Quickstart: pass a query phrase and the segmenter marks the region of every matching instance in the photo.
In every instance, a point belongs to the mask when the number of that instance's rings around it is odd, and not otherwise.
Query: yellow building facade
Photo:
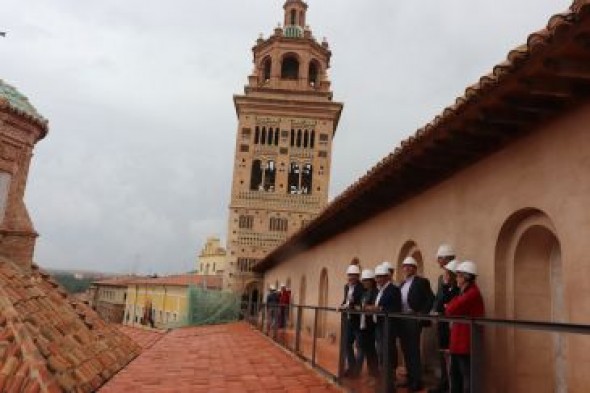
[[[221,240],[217,237],[209,237],[198,256],[196,271],[202,275],[223,275],[226,269],[226,250],[221,245]]]
[[[161,329],[181,326],[187,320],[188,312],[188,291],[190,286],[196,286],[211,289],[220,289],[222,280],[218,277],[190,274],[185,275],[143,279],[130,281],[127,286],[127,292],[123,324],[133,326],[144,326]]]

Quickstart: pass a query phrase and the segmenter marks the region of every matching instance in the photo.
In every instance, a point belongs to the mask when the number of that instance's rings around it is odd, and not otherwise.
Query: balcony
[[[318,212],[322,207],[320,197],[311,195],[291,194],[280,192],[252,191],[243,191],[237,193],[236,197],[232,200],[232,207],[265,208],[275,208],[293,209],[299,211],[305,211]]]

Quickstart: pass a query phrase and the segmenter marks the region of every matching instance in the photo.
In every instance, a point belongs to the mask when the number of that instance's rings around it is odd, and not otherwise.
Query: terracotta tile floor
[[[165,335],[165,331],[150,330],[141,328],[122,325],[115,325],[119,330],[128,336],[143,348],[144,350],[152,346],[161,338]]]
[[[338,370],[338,365],[339,349],[337,344],[330,343],[328,339],[317,339],[316,346],[316,362],[320,367],[337,376]],[[378,387],[367,374],[366,366],[359,378],[355,379],[342,379],[342,386],[348,391],[352,393],[375,393]],[[274,332],[270,332],[269,338],[273,338],[277,342],[293,351],[295,347],[295,334],[291,328],[286,330],[279,330],[275,337]],[[309,334],[302,333],[301,338],[300,349],[299,353],[311,360],[313,340]],[[409,391],[404,388],[398,388],[396,393],[405,393]],[[427,393],[426,388],[422,392]],[[425,375],[425,380],[428,379]]]
[[[104,393],[131,392],[190,393],[210,392],[215,393],[252,392],[322,393],[341,392],[339,388],[335,387],[244,322],[225,325],[177,329],[165,335],[107,383],[99,392]]]

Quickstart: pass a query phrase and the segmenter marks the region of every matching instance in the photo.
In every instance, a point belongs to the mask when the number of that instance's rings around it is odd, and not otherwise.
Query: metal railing
[[[447,317],[436,315],[374,312],[325,307],[292,304],[288,306],[249,302],[242,305],[242,317],[262,332],[336,383],[343,386],[346,357],[345,347],[348,340],[348,333],[347,324],[349,320],[348,316],[352,314],[383,317],[396,320],[430,321],[434,327],[439,322],[445,322],[465,324],[470,325],[471,343],[471,393],[480,393],[484,391],[483,381],[484,369],[483,332],[484,328],[506,328],[529,331],[542,331],[551,333],[572,334],[590,336],[590,325],[486,318]],[[340,313],[340,336],[338,355],[337,371],[333,372],[318,363],[318,334],[320,313]],[[311,340],[311,353],[308,357],[302,349],[302,327],[303,313],[306,310],[313,313],[313,330]],[[287,327],[280,324],[281,309],[285,316],[295,314],[294,335],[294,343],[291,347],[287,342],[288,335],[280,334]],[[394,382],[393,372],[382,372],[380,379],[375,386],[375,393],[391,392]],[[393,352],[397,357],[397,351],[389,352],[390,346],[396,344],[390,340],[384,340],[382,349],[383,357],[383,370],[391,370],[393,361],[388,355]],[[384,323],[384,337],[389,337],[390,323]]]

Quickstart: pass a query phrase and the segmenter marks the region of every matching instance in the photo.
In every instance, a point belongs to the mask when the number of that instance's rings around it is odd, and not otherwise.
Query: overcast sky
[[[35,260],[44,267],[89,269],[116,272],[171,273],[193,269],[197,253],[208,235],[219,235],[225,240],[235,133],[238,127],[231,95],[241,92],[252,67],[251,48],[260,32],[267,37],[282,18],[282,0],[157,1],[153,0],[2,0],[0,30],[9,32],[5,39],[0,38],[0,78],[18,87],[50,122],[50,135],[36,146],[25,199],[39,234]],[[549,17],[568,8],[570,0],[309,0],[308,22],[317,38],[328,37],[333,53],[331,76],[335,99],[346,103],[334,145],[331,197],[338,194],[408,136],[436,116],[471,84],[502,60],[510,49],[524,42],[529,33],[544,27]]]

